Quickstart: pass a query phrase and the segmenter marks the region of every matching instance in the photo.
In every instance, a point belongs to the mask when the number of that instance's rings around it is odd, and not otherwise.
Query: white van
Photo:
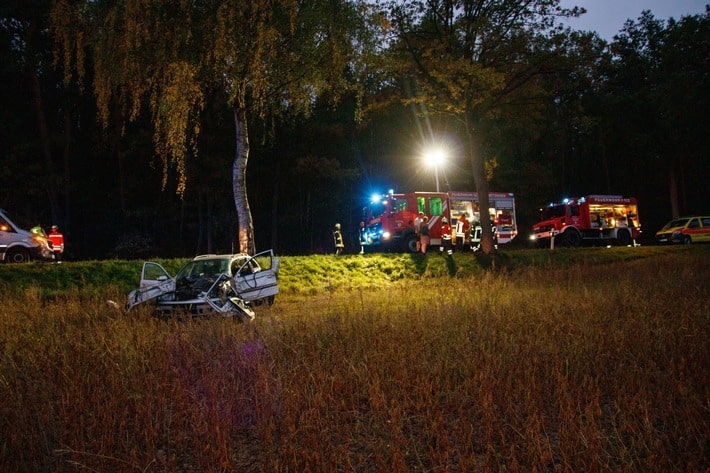
[[[20,228],[8,217],[4,210],[0,209],[0,262],[26,262],[34,260],[39,261],[54,261],[54,255],[51,244],[47,239],[40,235],[36,235]]]

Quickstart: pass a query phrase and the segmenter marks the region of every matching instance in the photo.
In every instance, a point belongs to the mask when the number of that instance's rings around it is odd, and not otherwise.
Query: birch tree
[[[314,0],[306,2],[295,0],[125,0],[121,1],[91,0],[58,0],[51,15],[55,35],[58,40],[57,55],[64,68],[66,81],[76,81],[92,91],[96,98],[100,120],[105,127],[114,119],[124,122],[134,120],[144,111],[149,112],[154,127],[153,142],[163,170],[163,189],[168,183],[169,170],[177,171],[176,193],[182,194],[188,184],[185,171],[185,159],[198,153],[196,139],[200,131],[200,113],[212,92],[220,91],[232,110],[234,122],[235,150],[232,166],[232,187],[238,222],[237,238],[240,251],[254,254],[254,230],[248,201],[246,175],[249,153],[249,120],[265,121],[274,114],[308,114],[317,96],[326,93],[337,101],[341,92],[353,85],[346,79],[355,77],[361,71],[357,61],[367,57],[371,7],[366,2],[343,0]]]

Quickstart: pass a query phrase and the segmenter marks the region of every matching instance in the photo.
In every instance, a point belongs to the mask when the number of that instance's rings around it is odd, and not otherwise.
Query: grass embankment
[[[431,251],[425,256],[417,254],[379,254],[335,256],[331,255],[289,256],[280,258],[279,288],[282,294],[303,294],[308,295],[344,289],[387,287],[397,282],[435,279],[448,276],[457,278],[478,277],[487,271],[501,272],[514,271],[524,268],[557,268],[575,265],[594,265],[648,258],[691,251],[696,254],[710,255],[710,246],[654,246],[630,248],[623,247],[571,249],[501,251],[494,260],[480,255],[476,257],[471,253],[454,253],[453,258],[445,258],[436,251]],[[85,294],[92,291],[107,292],[121,300],[126,293],[138,285],[143,261],[135,260],[108,260],[98,261],[65,262],[61,265],[36,263],[18,265],[0,264],[0,294],[36,288],[43,299],[60,298],[73,291]],[[155,259],[173,276],[189,259]]]
[[[221,319],[182,322],[158,321],[143,309],[126,315],[107,309],[105,288],[73,289],[49,302],[37,288],[2,294],[0,388],[0,471],[139,471],[143,472],[264,471],[564,471],[707,471],[710,466],[708,394],[710,390],[710,284],[710,259],[706,248],[694,247],[627,261],[603,262],[613,253],[593,253],[574,264],[550,263],[549,258],[577,258],[581,253],[530,252],[530,258],[544,258],[530,267],[508,263],[506,271],[477,271],[475,278],[458,270],[450,278],[444,258],[401,270],[367,268],[368,277],[337,272],[356,259],[323,257],[307,274],[329,265],[330,269],[303,291],[288,287],[272,307],[259,306],[255,322],[244,325]],[[385,288],[367,286],[380,272],[390,276]],[[283,280],[306,278],[282,263]],[[318,258],[306,258],[292,267],[301,269]]]

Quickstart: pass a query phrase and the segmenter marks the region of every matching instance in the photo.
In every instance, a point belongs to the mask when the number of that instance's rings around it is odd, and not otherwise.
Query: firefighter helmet
[[[341,228],[341,224],[340,223],[336,223],[335,225],[335,229],[339,229],[338,230]]]
[[[442,223],[444,224],[448,223],[448,219],[445,217],[442,218]]]

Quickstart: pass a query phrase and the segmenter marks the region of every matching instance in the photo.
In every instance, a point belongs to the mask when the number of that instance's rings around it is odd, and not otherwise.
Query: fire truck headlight
[[[535,241],[536,240],[536,236],[535,234],[531,234],[530,233],[529,238],[531,241]]]
[[[385,240],[389,239],[391,235],[390,236],[390,232],[383,232],[382,237],[382,239],[386,239]]]

